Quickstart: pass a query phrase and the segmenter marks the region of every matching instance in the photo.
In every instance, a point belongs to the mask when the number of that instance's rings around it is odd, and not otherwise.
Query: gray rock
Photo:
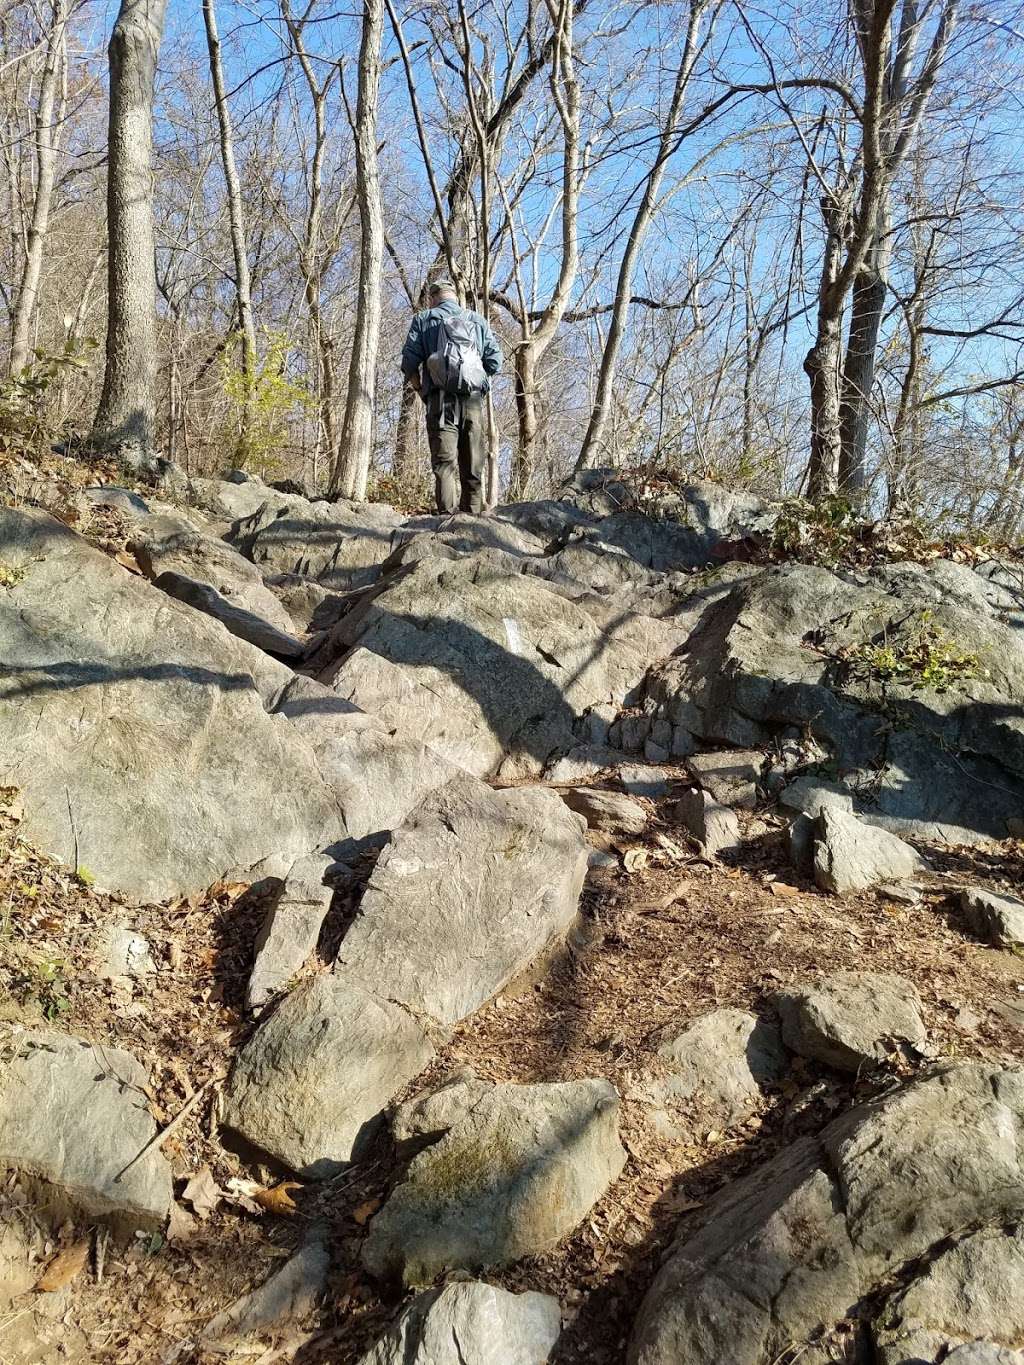
[[[886,1060],[896,1048],[907,1045],[919,1053],[927,1047],[927,1034],[921,1015],[921,1000],[911,982],[888,973],[840,972],[812,984],[775,993],[772,1000],[781,1017],[783,1042],[797,1054],[853,1073]]]
[[[247,988],[247,1003],[251,1009],[260,1006],[285,987],[301,968],[316,947],[320,931],[331,904],[334,889],[325,882],[326,875],[335,865],[334,860],[324,855],[314,854],[299,860],[288,873],[279,897],[268,912],[254,946],[254,962]]]
[[[688,759],[686,766],[690,774],[699,785],[711,794],[715,801],[723,805],[752,809],[756,806],[758,785],[765,762],[764,752],[753,750],[741,750],[696,754]]]
[[[612,833],[643,834],[648,822],[648,815],[644,807],[629,797],[597,788],[582,787],[561,792],[562,799],[570,809],[583,816],[589,828]]]
[[[304,1175],[319,1179],[337,1172],[370,1134],[386,1103],[433,1058],[434,1051],[424,1027],[407,1011],[387,998],[376,997],[348,973],[319,976],[290,993],[271,1017],[258,1029],[237,1058],[226,1092],[225,1123],[252,1144]]]
[[[236,608],[284,635],[292,636],[294,628],[288,613],[264,582],[255,566],[218,538],[203,534],[181,516],[155,515],[140,523],[130,546],[141,569],[154,583],[167,572],[204,585],[223,603],[224,623],[232,629],[228,608]],[[252,640],[250,636],[233,629],[242,638]],[[210,610],[194,602],[202,610]]]
[[[150,516],[150,508],[146,501],[135,491],[113,485],[88,486],[80,490],[82,497],[95,506],[101,506],[114,509],[123,513],[133,520]]]
[[[494,1083],[479,1078],[468,1072],[437,1088],[424,1092],[396,1108],[391,1121],[392,1135],[398,1147],[422,1146],[436,1141],[466,1116],[478,1102],[493,1091]]]
[[[150,1077],[133,1055],[109,1045],[101,1047],[51,1031],[20,1032],[6,1027],[0,1040],[0,1169],[18,1171],[23,1177],[44,1182],[43,1205],[147,1228],[160,1223],[168,1213],[171,1197],[171,1170],[158,1148],[151,1148],[141,1160],[135,1160],[157,1132],[144,1092]]]
[[[224,875],[242,875],[272,856],[289,863],[336,837],[342,824],[336,798],[320,777],[314,753],[285,718],[266,713],[294,675],[260,651],[230,636],[218,624],[167,597],[45,514],[0,509],[0,534],[5,562],[24,571],[23,579],[0,593],[0,785],[20,788],[25,814],[21,832],[35,847],[67,864],[87,868],[99,884],[136,898],[158,900],[202,890]]]
[[[864,889],[881,882],[892,882],[911,877],[926,869],[925,862],[912,847],[888,831],[869,826],[851,814],[825,805],[818,816],[815,824],[814,879],[821,889],[838,894]]]
[[[442,1289],[426,1291],[415,1298],[389,1330],[361,1360],[359,1365],[545,1365],[560,1333],[561,1313],[557,1298],[530,1291],[518,1295],[478,1281],[450,1283]]]
[[[706,1205],[659,1272],[640,1310],[628,1358],[633,1365],[772,1365],[784,1352],[802,1350],[891,1285],[893,1276],[919,1277],[951,1237],[972,1226],[1015,1219],[1024,1204],[1021,1157],[1024,1128],[1024,1074],[979,1064],[950,1065],[833,1121],[818,1137],[801,1139],[749,1177],[730,1183]],[[816,1359],[843,1358],[841,1349]]]
[[[1024,1360],[1024,1352],[1009,1350],[1004,1354],[982,1339],[992,1335],[1008,1346],[1024,1345],[1024,1231],[1019,1227],[1009,1231],[992,1227],[971,1233],[937,1255],[904,1291],[892,1296],[874,1330],[876,1355],[880,1365],[907,1365],[908,1361],[934,1362],[952,1360],[1000,1365]]]
[[[741,841],[739,821],[735,812],[728,807],[720,804],[708,793],[700,789],[693,788],[685,791],[672,808],[672,815],[697,842],[705,856],[711,858],[717,857],[721,852],[736,849]]]
[[[269,575],[265,580],[266,585],[284,608],[292,624],[291,628],[303,632],[320,632],[332,628],[350,604],[351,599],[347,595],[333,592],[311,579],[295,574]]]
[[[618,868],[619,862],[618,855],[596,848],[591,850],[588,856],[588,869],[598,869],[605,870]]]
[[[430,795],[394,833],[374,868],[356,919],[342,943],[339,959],[368,989],[449,1025],[469,1015],[563,937],[575,918],[588,858],[582,823],[551,790],[522,788],[494,791],[464,773]]]
[[[854,809],[854,793],[842,784],[824,781],[808,774],[797,778],[786,786],[780,794],[778,803],[785,809],[802,813],[812,818],[817,817],[825,807],[851,813]]]
[[[888,884],[881,884],[875,888],[876,894],[882,899],[897,904],[912,906],[919,904],[922,898],[920,889],[912,885]]]
[[[401,1277],[406,1284],[428,1283],[445,1268],[503,1264],[547,1249],[571,1232],[620,1173],[627,1158],[618,1138],[618,1094],[606,1080],[588,1080],[552,1085],[497,1085],[437,1142],[412,1160],[405,1178],[373,1221],[363,1252],[364,1265],[378,1277]]]
[[[1024,1365],[1024,1350],[1005,1349],[989,1342],[980,1341],[959,1347],[945,1357],[945,1365]]]
[[[102,927],[96,939],[95,950],[99,959],[99,975],[106,980],[122,983],[151,974],[155,969],[149,944],[145,937],[120,924],[107,924]]]
[[[378,578],[381,564],[392,552],[395,534],[403,522],[400,516],[384,504],[310,501],[294,494],[269,493],[264,490],[264,501],[249,515],[243,515],[232,527],[227,539],[244,555],[251,560],[266,574],[292,573],[315,579],[326,587],[345,590],[366,587]]]
[[[644,759],[653,764],[664,764],[670,761],[671,753],[670,748],[658,744],[651,739],[647,739],[644,743],[643,748]]]
[[[621,752],[601,745],[594,744],[575,747],[549,764],[544,773],[545,780],[555,784],[571,784],[590,781],[606,770],[618,768],[622,760]]]
[[[619,781],[625,791],[632,796],[640,796],[657,799],[668,794],[670,781],[674,779],[675,774],[672,770],[656,766],[635,764],[622,766],[619,771]]]
[[[200,1340],[207,1349],[216,1348],[221,1350],[241,1342],[247,1337],[303,1319],[311,1313],[326,1288],[330,1257],[323,1230],[315,1227],[301,1247],[263,1285],[244,1295],[215,1316],[201,1333]]]
[[[339,694],[398,729],[411,732],[459,766],[479,776],[496,773],[509,778],[542,773],[555,754],[569,752],[577,743],[575,727],[590,706],[621,703],[643,678],[650,660],[627,644],[612,640],[583,610],[534,577],[491,567],[479,554],[453,561],[432,557],[393,570],[340,621],[315,659],[319,677]]]
[[[960,903],[970,930],[996,947],[1013,947],[1024,945],[1024,902],[1015,897],[990,892],[981,888],[966,888],[961,892]]]
[[[689,1115],[700,1118],[706,1127],[725,1128],[740,1123],[757,1111],[763,1101],[765,1085],[781,1078],[787,1061],[775,1026],[747,1012],[731,1008],[722,1008],[700,1017],[658,1048],[657,1054],[671,1074],[644,1082],[643,1097],[657,1105],[679,1106]]]
[[[293,659],[301,658],[305,651],[305,644],[291,633],[274,627],[264,618],[228,600],[212,587],[175,571],[166,571],[154,578],[154,586],[161,591],[216,620],[233,635],[268,653],[282,658]]]

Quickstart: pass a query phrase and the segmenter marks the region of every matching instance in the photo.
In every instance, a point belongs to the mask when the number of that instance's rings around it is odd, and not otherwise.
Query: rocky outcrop
[[[546,1365],[560,1332],[561,1316],[558,1301],[551,1296],[533,1292],[517,1294],[477,1281],[451,1283],[442,1289],[427,1291],[415,1297],[391,1328],[361,1360],[359,1365]]]
[[[858,813],[898,833],[955,842],[1007,835],[1006,821],[1018,814],[1024,800],[1024,641],[1019,627],[1020,605],[1012,590],[963,566],[939,560],[924,566],[904,564],[868,571],[856,577],[802,564],[773,567],[747,577],[707,608],[683,650],[654,669],[646,691],[657,716],[710,742],[765,749],[788,727],[798,727],[827,749],[854,796]],[[975,674],[953,679],[943,692],[925,687],[912,675],[904,682],[880,679],[856,651],[883,642],[897,653],[911,650],[925,625],[952,639],[960,652],[977,657]]]
[[[589,828],[608,833],[619,833],[631,835],[641,835],[647,827],[648,813],[641,804],[627,796],[597,788],[582,787],[561,792],[562,799],[570,809],[583,816]]]
[[[99,1046],[51,1030],[19,1031],[6,1027],[0,1040],[0,1168],[38,1186],[37,1206],[49,1207],[61,1215],[69,1213],[109,1220],[130,1227],[153,1228],[166,1218],[171,1202],[171,1170],[157,1146],[144,1152],[157,1130],[145,1097],[149,1078],[135,1056],[112,1046]]]
[[[650,660],[600,627],[581,608],[534,577],[491,566],[482,553],[452,561],[431,555],[393,570],[340,621],[319,654],[320,678],[339,694],[396,727],[407,727],[453,762],[478,776],[540,774],[553,756],[571,750],[577,742],[574,729],[590,706],[621,705],[641,683]]]
[[[299,496],[266,491],[257,508],[236,520],[226,538],[265,574],[294,573],[312,579],[329,588],[347,590],[367,586],[379,575],[381,563],[391,554],[394,536],[403,519],[385,504],[311,501]]]
[[[201,890],[227,873],[243,873],[272,857],[288,863],[337,837],[342,824],[336,797],[324,782],[311,749],[286,719],[266,712],[293,676],[288,668],[225,633],[215,622],[168,598],[45,514],[0,509],[0,542],[14,582],[0,593],[0,786],[21,788],[25,838],[73,868],[87,868],[101,886],[153,900]]]
[[[783,1042],[798,1055],[847,1071],[856,1072],[892,1058],[899,1049],[920,1054],[927,1048],[927,1032],[921,1016],[921,1002],[915,987],[905,979],[889,973],[845,972],[829,976],[815,983],[780,991],[771,998],[781,1018]]]
[[[843,1358],[851,1317],[863,1337],[875,1321],[874,1294],[900,1275],[924,1286],[928,1268],[950,1240],[959,1241],[970,1227],[1014,1221],[1024,1207],[1021,1156],[1024,1133],[1024,1075],[979,1064],[950,1065],[830,1124],[819,1137],[800,1140],[755,1173],[724,1190],[710,1202],[674,1248],[643,1303],[629,1353],[630,1365],[771,1365],[783,1351],[814,1345],[815,1359]]]
[[[274,903],[269,909],[254,946],[254,962],[247,989],[247,1003],[251,1008],[260,1006],[285,987],[302,967],[315,948],[333,896],[333,889],[325,878],[335,866],[333,859],[322,855],[310,855],[294,864],[289,872]]]
[[[165,571],[154,578],[154,585],[163,592],[216,620],[233,635],[271,654],[284,659],[300,659],[305,652],[306,645],[288,630],[279,629],[261,616],[227,599],[212,586],[174,571]]]
[[[364,1263],[376,1276],[401,1278],[407,1284],[427,1284],[444,1268],[503,1264],[547,1249],[572,1230],[620,1173],[626,1158],[618,1137],[618,1094],[606,1080],[588,1080],[552,1085],[497,1085],[453,1118],[452,1125],[438,1141],[413,1159],[403,1180],[374,1219],[363,1252]]]

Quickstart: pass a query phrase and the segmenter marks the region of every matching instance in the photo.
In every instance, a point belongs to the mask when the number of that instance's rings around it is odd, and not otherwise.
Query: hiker
[[[460,308],[453,282],[444,278],[433,281],[429,289],[429,309],[415,315],[402,352],[401,369],[407,380],[425,401],[427,432],[439,515],[459,511],[481,513],[484,503],[486,395],[490,387],[490,378],[501,371],[502,353],[488,322],[480,314]]]

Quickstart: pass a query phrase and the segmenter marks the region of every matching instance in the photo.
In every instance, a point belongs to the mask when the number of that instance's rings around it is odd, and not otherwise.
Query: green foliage
[[[262,473],[273,472],[281,466],[276,454],[283,442],[291,414],[311,403],[311,395],[306,385],[290,377],[287,372],[291,342],[284,333],[264,330],[262,354],[251,380],[246,374],[242,362],[242,334],[235,334],[221,361],[220,370],[221,385],[230,407],[228,439],[235,441],[235,461],[240,468],[256,466]]]
[[[33,360],[18,373],[0,383],[0,454],[13,451],[34,454],[49,445],[53,438],[52,423],[48,414],[48,401],[52,387],[70,373],[88,369],[89,357],[99,344],[92,338],[77,340],[69,338],[62,351],[53,353],[38,349],[33,352]]]
[[[80,865],[76,870],[76,874],[77,879],[81,885],[87,888],[92,888],[95,884],[95,877],[89,868]]]
[[[9,589],[21,583],[25,577],[25,568],[12,566],[0,560],[0,589]]]
[[[36,964],[34,970],[34,992],[38,1000],[45,1018],[53,1023],[59,1020],[70,1008],[67,983],[64,974],[64,962],[59,959],[42,958]]]
[[[923,610],[908,637],[897,641],[890,641],[886,638],[879,644],[864,643],[846,651],[845,658],[870,676],[884,682],[941,692],[984,673],[977,654],[960,648],[952,638],[933,623],[931,612]]]

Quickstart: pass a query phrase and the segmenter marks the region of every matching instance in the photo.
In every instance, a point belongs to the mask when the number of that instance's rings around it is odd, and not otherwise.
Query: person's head
[[[457,295],[454,284],[450,279],[443,277],[433,281],[429,288],[429,301],[431,306],[435,306],[440,303],[447,300],[456,301]]]

